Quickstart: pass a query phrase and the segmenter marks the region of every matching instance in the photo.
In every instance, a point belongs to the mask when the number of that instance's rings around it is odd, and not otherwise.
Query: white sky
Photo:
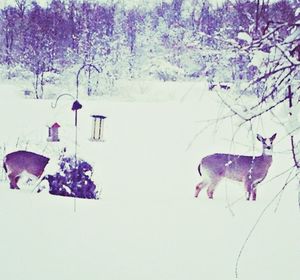
[[[139,5],[143,3],[147,3],[147,5],[148,5],[161,2],[163,1],[166,2],[170,2],[173,0],[120,0],[118,1],[123,1],[129,6],[134,6]],[[15,1],[16,0],[0,0],[0,8],[1,8],[8,5],[14,5]],[[51,0],[34,0],[42,6],[46,6]],[[89,0],[92,1],[102,3],[109,3],[114,2],[119,0]],[[215,3],[220,3],[224,0],[210,0],[210,2]],[[31,3],[32,0],[27,0],[28,3]],[[188,0],[190,1],[192,0]]]

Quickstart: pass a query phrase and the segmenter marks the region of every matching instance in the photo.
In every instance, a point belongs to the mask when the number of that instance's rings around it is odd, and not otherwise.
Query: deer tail
[[[6,156],[3,160],[3,168],[7,174],[7,167],[5,163],[6,161]]]
[[[201,162],[198,166],[198,171],[200,175],[201,176],[202,176],[201,169]]]

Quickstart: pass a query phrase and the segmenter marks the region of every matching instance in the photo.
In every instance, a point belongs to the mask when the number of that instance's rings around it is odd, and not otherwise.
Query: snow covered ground
[[[94,166],[93,178],[101,190],[101,200],[84,200],[52,196],[46,192],[38,194],[32,192],[33,186],[23,186],[20,191],[10,190],[1,170],[0,207],[0,279],[11,280],[80,280],[84,279],[93,280],[148,280],[219,279],[230,280],[235,278],[235,263],[240,250],[249,232],[264,209],[284,184],[286,176],[271,180],[271,178],[284,171],[290,163],[289,155],[284,154],[280,145],[275,143],[274,163],[264,183],[259,186],[257,202],[251,202],[241,199],[230,207],[228,205],[244,195],[243,187],[239,184],[225,181],[217,187],[214,200],[209,200],[203,191],[198,199],[194,199],[194,188],[200,179],[196,167],[203,156],[216,151],[222,152],[253,153],[252,144],[245,130],[240,133],[236,146],[231,145],[232,130],[229,123],[216,124],[199,134],[204,120],[216,117],[222,108],[205,83],[148,83],[142,81],[124,85],[122,94],[126,97],[79,98],[84,108],[79,111],[79,141],[78,154]],[[20,85],[3,83],[0,89],[0,153],[24,148],[54,157],[64,145],[71,154],[74,150],[74,116],[71,110],[72,99],[62,98],[54,110],[51,106],[52,100],[35,100],[22,98]],[[284,192],[279,205],[277,201],[268,209],[248,241],[239,262],[239,279],[284,279],[299,280],[300,240],[299,210],[297,206],[297,187],[291,184]],[[104,142],[90,142],[92,122],[90,115],[95,113],[105,115]],[[61,126],[61,143],[47,143],[47,125],[57,121]],[[264,123],[264,130],[256,131],[269,137],[277,128]],[[256,153],[260,152],[259,142],[255,142]]]

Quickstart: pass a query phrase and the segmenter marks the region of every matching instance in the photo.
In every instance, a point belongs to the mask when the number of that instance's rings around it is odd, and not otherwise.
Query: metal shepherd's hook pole
[[[50,105],[53,107],[51,108],[56,108],[57,104],[59,99],[64,96],[68,96],[75,100],[72,105],[72,111],[74,111],[75,115],[75,123],[74,121],[75,129],[75,155],[74,153],[75,161],[75,169],[77,170],[78,165],[77,158],[78,137],[78,110],[82,108],[82,105],[79,103],[78,98],[78,82],[77,84],[77,91],[76,98],[74,98],[74,96],[70,94],[63,94],[57,97],[57,98],[54,104]],[[76,212],[76,196],[74,199],[74,212]]]

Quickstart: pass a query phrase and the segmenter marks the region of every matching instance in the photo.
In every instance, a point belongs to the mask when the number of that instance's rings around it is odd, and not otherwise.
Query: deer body
[[[10,183],[10,189],[19,189],[18,184],[17,186],[18,181],[23,173],[26,173],[35,177],[40,178],[43,173],[45,168],[49,161],[49,158],[32,152],[26,151],[17,151],[6,155],[4,159],[3,166],[8,176]]]
[[[204,157],[198,167],[199,174],[203,177],[203,181],[196,186],[195,197],[198,197],[199,192],[204,188],[207,188],[208,197],[212,199],[217,184],[224,178],[236,181],[243,182],[247,193],[247,201],[252,197],[252,200],[256,200],[256,186],[264,180],[272,163],[272,145],[276,135],[275,133],[271,138],[264,138],[257,134],[257,139],[263,144],[263,153],[259,156],[249,156],[217,153]]]

